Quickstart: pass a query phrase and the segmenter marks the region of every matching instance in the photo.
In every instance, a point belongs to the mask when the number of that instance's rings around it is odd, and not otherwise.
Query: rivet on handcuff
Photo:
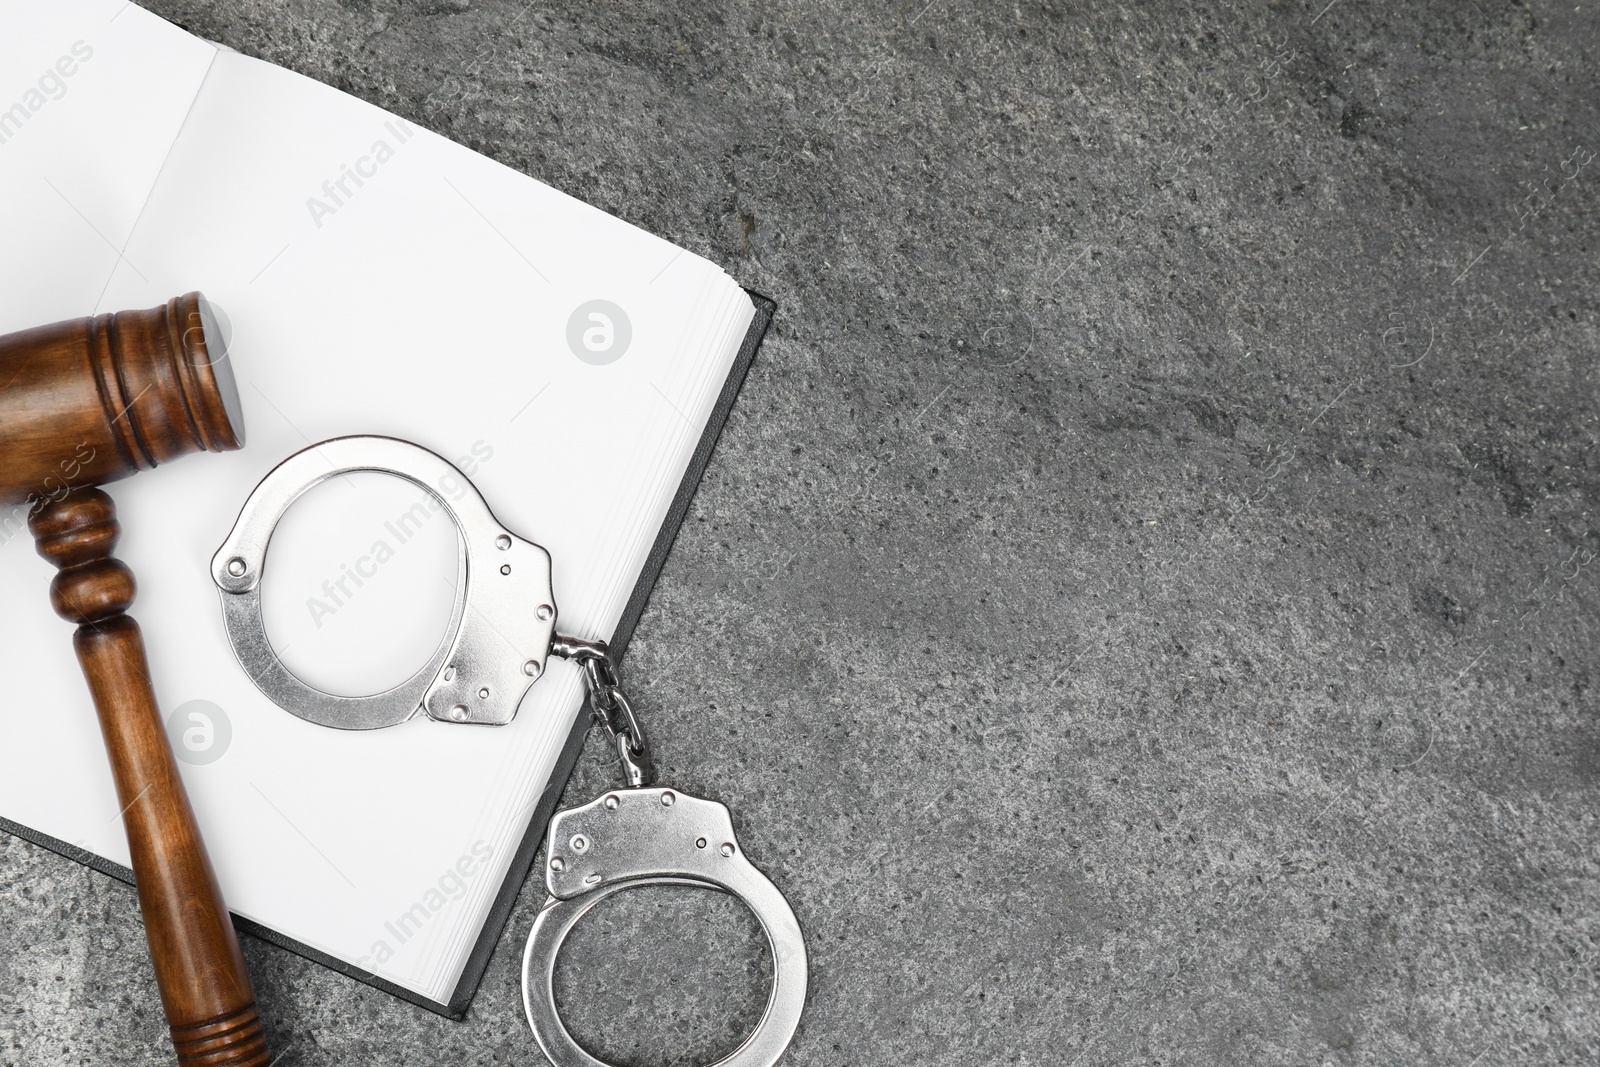
[[[212,561],[211,574],[221,593],[225,626],[237,657],[260,689],[280,707],[315,724],[342,729],[374,729],[405,722],[421,711],[444,723],[509,724],[528,689],[543,673],[550,654],[581,665],[592,712],[614,743],[628,787],[552,817],[546,840],[546,900],[535,920],[523,957],[523,990],[526,1013],[540,1047],[555,1067],[608,1067],[578,1046],[558,1017],[553,992],[554,963],[566,936],[586,913],[616,892],[656,885],[685,885],[733,893],[751,909],[766,934],[774,960],[772,988],[762,1018],[744,1043],[712,1067],[773,1067],[788,1046],[800,1021],[807,989],[807,957],[801,929],[784,896],[744,855],[735,836],[727,807],[654,785],[651,751],[644,731],[619,681],[606,644],[557,634],[550,554],[502,526],[467,477],[441,456],[411,443],[387,437],[357,436],[329,440],[292,455],[267,475],[246,500],[237,522]],[[460,575],[446,637],[422,668],[394,689],[364,698],[335,696],[306,685],[280,661],[267,639],[260,604],[260,579],[272,533],[295,499],[330,477],[369,471],[402,477],[429,492],[458,526]],[[447,499],[436,486],[465,485],[468,491]]]

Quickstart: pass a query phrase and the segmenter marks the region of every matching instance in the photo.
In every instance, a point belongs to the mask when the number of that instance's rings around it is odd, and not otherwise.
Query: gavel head
[[[195,451],[225,452],[244,444],[242,410],[223,334],[210,304],[197,291],[171,300],[161,307],[69,321],[0,336],[0,505],[59,499],[73,488],[110,482]]]

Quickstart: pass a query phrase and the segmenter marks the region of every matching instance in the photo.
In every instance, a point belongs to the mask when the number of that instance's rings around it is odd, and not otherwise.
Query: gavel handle
[[[271,1057],[237,938],[169,744],[153,689],[142,634],[136,622],[124,613],[136,592],[132,572],[110,556],[120,533],[112,500],[101,490],[87,488],[41,506],[29,519],[40,553],[61,569],[51,586],[52,604],[63,617],[80,623],[74,637],[75,649],[96,707],[122,813],[147,939],[166,1016],[181,1067],[266,1067]]]

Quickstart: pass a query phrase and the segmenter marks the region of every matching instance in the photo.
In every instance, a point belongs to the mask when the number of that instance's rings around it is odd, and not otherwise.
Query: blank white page
[[[119,555],[133,567],[158,696],[168,712],[199,699],[223,708],[233,737],[221,759],[182,768],[227,899],[234,911],[438,1001],[449,998],[582,701],[579,673],[557,660],[507,728],[476,728],[420,720],[364,734],[309,725],[273,705],[249,682],[228,645],[208,564],[251,488],[274,464],[311,442],[354,433],[392,434],[464,463],[501,521],[552,551],[561,631],[594,638],[613,633],[754,314],[750,300],[717,266],[437,136],[306,78],[226,52],[215,60],[102,302],[107,309],[153,306],[189,288],[204,290],[229,316],[249,442],[236,454],[194,456],[111,487],[126,529]],[[443,517],[401,543],[393,522],[423,497],[389,478],[333,479],[292,510],[267,556],[269,629],[287,661],[325,688],[355,693],[418,664],[439,628],[453,577],[453,540]],[[0,666],[15,680],[0,719],[0,814],[125,864],[128,858],[91,706],[71,659],[69,631],[46,606],[49,567],[18,544],[0,554]],[[622,309],[627,347],[612,363],[580,358],[568,340],[574,314],[596,299]],[[336,580],[357,567],[369,576],[337,598]],[[603,322],[579,316],[596,345],[608,341]]]
[[[0,334],[90,313],[97,302],[217,49],[123,0],[0,0],[0,204]]]

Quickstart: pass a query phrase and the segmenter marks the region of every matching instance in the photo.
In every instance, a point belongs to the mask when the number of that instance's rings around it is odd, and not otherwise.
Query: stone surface
[[[1580,1064],[1600,1060],[1600,728],[1596,721],[1600,474],[1596,467],[1600,158],[1597,10],[1565,3],[1038,3],[783,4],[157,0],[153,8],[198,33],[351,91],[720,262],[781,305],[627,663],[671,783],[731,805],[749,853],[789,895],[811,942],[813,999],[787,1062],[798,1067],[1027,1064]],[[0,835],[0,1060],[33,1065],[170,1062],[133,896],[123,885]],[[695,1062],[730,1048],[759,1014],[766,965],[750,919],[724,898],[687,892],[617,899],[581,929],[561,975],[574,1031],[632,1067]],[[530,1064],[542,1062],[522,1017],[516,972],[538,891],[526,891],[466,1021],[448,1022],[251,939],[245,944],[281,1064]],[[601,748],[591,744],[568,800],[586,800],[613,777]]]

